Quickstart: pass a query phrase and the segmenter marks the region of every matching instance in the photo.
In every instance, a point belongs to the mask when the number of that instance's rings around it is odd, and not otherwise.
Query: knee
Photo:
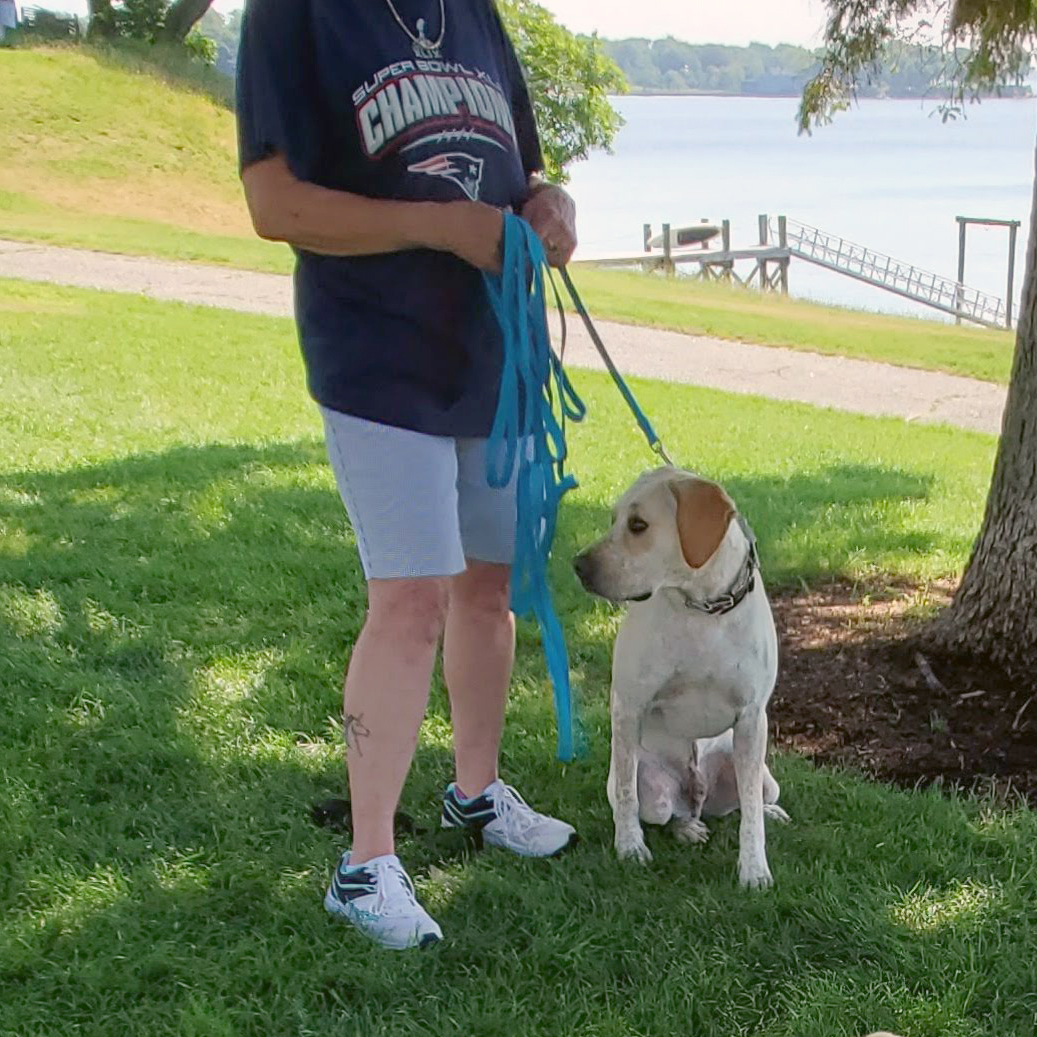
[[[453,578],[450,587],[450,604],[452,608],[459,608],[471,615],[492,620],[504,620],[510,616],[510,566],[478,562],[473,562],[464,572]]]
[[[396,639],[402,645],[423,647],[437,644],[442,635],[445,624],[448,602],[447,580],[437,578],[422,578],[387,581],[382,581],[378,586],[372,585],[369,589],[369,608],[367,624],[379,632]]]

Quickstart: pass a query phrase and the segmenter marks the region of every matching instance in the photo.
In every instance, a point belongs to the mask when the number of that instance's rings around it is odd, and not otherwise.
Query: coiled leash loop
[[[550,344],[546,314],[544,282],[545,255],[541,243],[529,224],[514,214],[504,214],[503,263],[500,276],[485,275],[485,283],[503,335],[503,365],[498,403],[487,449],[487,480],[492,487],[504,487],[514,475],[517,481],[517,521],[515,554],[512,570],[512,609],[518,616],[534,615],[539,625],[548,673],[553,687],[557,726],[557,756],[566,763],[585,748],[571,689],[567,650],[562,629],[552,603],[546,576],[561,498],[578,484],[564,469],[567,452],[563,426],[564,420],[582,421],[587,409],[574,390]],[[555,413],[553,394],[557,395],[559,415]]]
[[[499,399],[487,450],[487,480],[492,487],[504,487],[515,474],[517,481],[517,511],[516,548],[512,571],[512,610],[519,616],[533,615],[537,619],[554,696],[558,733],[557,756],[566,763],[585,748],[572,691],[564,634],[552,604],[547,579],[547,569],[554,538],[559,505],[564,494],[578,485],[566,472],[565,420],[582,421],[587,411],[551,347],[547,324],[544,278],[546,259],[540,240],[527,222],[512,214],[504,214],[502,274],[485,276],[485,283],[503,335],[504,355]],[[559,273],[570,297],[608,371],[632,413],[651,450],[670,466],[674,465],[648,419],[610,357],[565,267]],[[559,299],[564,348],[564,316]],[[559,398],[556,416],[553,393]]]

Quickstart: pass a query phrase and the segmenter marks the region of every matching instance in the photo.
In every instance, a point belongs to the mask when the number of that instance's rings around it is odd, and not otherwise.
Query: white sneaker
[[[529,807],[515,789],[498,779],[484,790],[481,795],[467,800],[461,797],[454,782],[449,785],[444,796],[442,822],[443,828],[463,828],[481,834],[483,842],[510,850],[522,856],[533,857],[548,857],[559,853],[575,843],[578,839],[574,827],[564,822],[539,813]]]
[[[413,884],[395,855],[386,855],[371,859],[356,867],[350,867],[348,851],[342,855],[324,898],[324,907],[331,913],[347,920],[365,935],[383,947],[395,950],[430,946],[443,938],[440,927],[417,902]]]

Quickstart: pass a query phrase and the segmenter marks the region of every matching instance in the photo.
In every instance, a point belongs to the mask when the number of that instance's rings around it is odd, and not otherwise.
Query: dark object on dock
[[[669,244],[671,249],[691,246],[705,243],[718,235],[722,229],[718,226],[711,224],[704,220],[700,224],[669,229]],[[646,242],[646,248],[656,249],[664,247],[664,237],[662,233],[649,238]]]

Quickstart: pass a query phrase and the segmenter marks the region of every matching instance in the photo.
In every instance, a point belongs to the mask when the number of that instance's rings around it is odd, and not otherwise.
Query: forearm
[[[280,158],[274,157],[245,170],[243,177],[249,208],[257,234],[269,240],[282,241],[305,250],[327,255],[348,256],[383,254],[415,248],[443,249],[444,205],[427,202],[408,202],[374,199],[301,181],[293,176]]]

